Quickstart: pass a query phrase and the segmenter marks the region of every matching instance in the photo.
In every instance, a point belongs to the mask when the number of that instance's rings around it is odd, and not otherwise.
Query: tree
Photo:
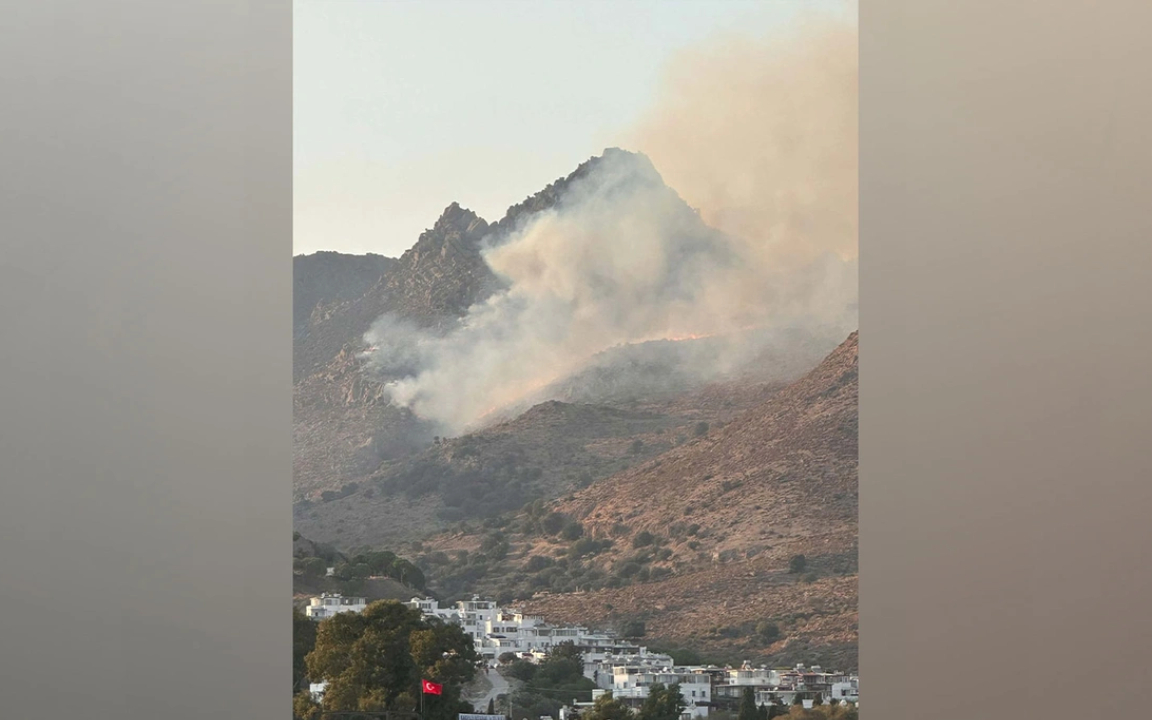
[[[622,701],[615,699],[609,691],[598,697],[591,709],[582,716],[582,720],[633,720],[634,715],[631,709]]]
[[[509,699],[516,712],[516,718],[535,718],[543,716],[555,716],[562,706],[573,698],[580,697],[588,698],[596,686],[593,681],[584,676],[581,656],[572,642],[558,644],[538,666],[522,660],[510,664],[507,674],[527,681],[527,686],[520,689]]]
[[[640,638],[645,636],[646,632],[646,626],[644,621],[640,620],[629,620],[620,627],[620,634],[627,638]]]
[[[502,664],[507,664],[511,663],[517,659],[515,653],[509,652],[504,652],[499,655],[497,659]]]
[[[474,677],[476,657],[473,641],[458,626],[424,618],[420,612],[395,601],[376,601],[359,614],[341,613],[319,624],[314,650],[305,658],[309,679],[328,682],[321,708],[326,711],[412,711],[419,705],[419,681],[427,679],[442,685],[444,693],[425,705],[425,720],[452,720],[457,713],[468,711],[469,706],[460,700],[461,688]]]
[[[755,700],[755,695],[752,688],[746,687],[743,692],[742,700],[739,709],[738,720],[758,720],[758,709]]]
[[[305,659],[315,646],[317,634],[317,623],[305,616],[299,609],[293,607],[293,691],[297,692],[302,689],[307,689],[307,668]]]
[[[567,519],[564,515],[556,512],[550,512],[541,522],[541,528],[547,535],[555,535],[561,531],[566,525]]]
[[[763,621],[757,625],[756,632],[764,642],[769,644],[773,643],[780,638],[781,632],[777,624],[767,621]]]
[[[495,715],[495,699],[490,697],[487,708],[486,714],[491,715]]]
[[[327,569],[327,565],[323,559],[316,557],[312,557],[301,560],[300,567],[302,573],[306,578],[313,579],[319,578],[324,576]]]
[[[398,558],[394,553],[387,551],[378,551],[366,553],[353,559],[353,562],[361,562],[367,565],[372,573],[379,574],[388,575],[395,565]]]
[[[806,557],[801,554],[792,557],[789,562],[789,572],[795,574],[801,573],[806,567]]]
[[[320,705],[314,701],[308,688],[305,688],[293,696],[293,717],[299,720],[314,720],[318,717],[321,710]]]
[[[687,648],[685,649],[672,649],[665,652],[673,657],[674,664],[679,666],[696,665],[705,664],[702,656],[694,649]]]
[[[637,720],[678,720],[685,709],[685,705],[677,683],[666,687],[658,682],[650,686],[648,698],[644,702],[637,716]]]
[[[388,571],[388,575],[402,583],[419,590],[424,590],[426,586],[426,580],[422,571],[409,561],[398,557],[392,564]]]
[[[574,641],[563,641],[554,646],[549,654],[549,659],[561,659],[565,658],[579,660],[582,658],[582,654],[577,648]]]
[[[538,668],[537,664],[521,659],[517,659],[510,663],[506,671],[505,671],[508,676],[524,682],[528,682],[532,680],[536,673]]]
[[[634,537],[632,542],[633,548],[641,548],[652,544],[656,539],[654,535],[650,532],[645,530],[640,532]]]
[[[758,707],[757,716],[757,720],[770,720],[771,716],[771,710],[769,705],[762,705]]]

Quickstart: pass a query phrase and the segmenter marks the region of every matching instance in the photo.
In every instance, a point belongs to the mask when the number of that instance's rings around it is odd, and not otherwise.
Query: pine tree
[[[759,713],[756,705],[754,692],[752,688],[745,688],[739,711],[737,720],[758,720]]]

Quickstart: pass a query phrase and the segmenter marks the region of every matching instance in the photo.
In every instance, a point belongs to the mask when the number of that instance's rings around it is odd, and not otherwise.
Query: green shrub
[[[769,621],[762,621],[756,627],[756,632],[762,641],[768,644],[773,643],[781,637],[781,632],[777,624]]]

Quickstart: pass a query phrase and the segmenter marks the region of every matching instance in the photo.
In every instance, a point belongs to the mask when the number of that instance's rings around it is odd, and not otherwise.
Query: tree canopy
[[[637,720],[678,720],[686,708],[678,684],[673,684],[666,687],[662,684],[656,683],[649,688],[649,694],[639,711]]]
[[[582,720],[633,720],[634,716],[633,712],[623,701],[615,699],[609,691],[597,698],[592,708],[582,715]]]
[[[314,649],[305,657],[309,679],[328,682],[322,704],[324,711],[350,711],[415,710],[420,704],[420,681],[425,679],[443,685],[443,694],[425,699],[425,720],[453,720],[457,713],[471,711],[471,706],[460,700],[461,688],[474,677],[476,657],[473,641],[457,626],[426,618],[418,611],[394,600],[372,602],[362,613],[342,613],[319,623]]]
[[[596,684],[584,676],[581,654],[572,642],[562,642],[555,646],[543,662],[536,664],[523,660],[515,660],[507,666],[506,674],[527,683],[527,687],[522,687],[513,694],[510,705],[514,720],[521,718],[537,718],[544,715],[555,716],[559,708],[575,699],[589,700]]]

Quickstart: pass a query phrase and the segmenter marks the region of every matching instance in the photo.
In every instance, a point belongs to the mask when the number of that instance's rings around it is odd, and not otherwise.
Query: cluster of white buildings
[[[638,706],[646,699],[652,686],[678,684],[686,707],[685,715],[694,718],[707,717],[712,707],[738,708],[746,690],[751,688],[757,705],[781,704],[790,706],[798,697],[803,705],[810,708],[818,694],[825,703],[832,700],[859,704],[859,678],[855,675],[824,671],[820,668],[800,665],[787,670],[756,668],[746,665],[738,669],[709,666],[675,666],[670,656],[643,652],[637,656],[608,658],[590,673],[586,672],[601,689],[594,692],[593,699],[605,692],[612,692],[614,697]]]
[[[747,687],[753,690],[757,705],[776,703],[791,705],[798,694],[802,700],[813,700],[818,694],[825,703],[832,700],[859,704],[859,678],[855,675],[825,670],[818,666],[808,667],[802,664],[786,670],[753,667],[747,664],[738,669],[726,669],[726,682],[715,687],[716,699],[732,702],[740,702]]]
[[[540,617],[498,607],[494,601],[477,598],[457,602],[454,606],[440,607],[439,602],[432,599],[415,598],[406,604],[428,616],[459,625],[474,641],[477,654],[491,664],[507,652],[524,659],[539,660],[547,656],[552,648],[564,642],[572,642],[583,655],[586,663],[598,662],[609,656],[634,655],[643,649],[639,646],[621,639],[614,633],[594,630],[581,626],[566,626],[550,624]]]
[[[582,653],[585,675],[597,685],[592,701],[607,691],[633,705],[642,704],[653,685],[678,685],[686,707],[685,718],[705,718],[713,706],[736,708],[750,687],[758,704],[792,704],[797,697],[808,707],[818,694],[824,701],[859,703],[859,676],[799,665],[785,670],[745,665],[736,669],[711,666],[676,666],[673,658],[619,638],[614,632],[593,630],[582,626],[553,625],[538,617],[499,607],[495,602],[476,597],[444,608],[434,599],[414,598],[406,604],[425,615],[458,625],[472,638],[478,655],[491,666],[507,653],[534,662],[544,659],[555,646],[569,641]],[[313,598],[306,611],[308,616],[318,620],[342,612],[361,612],[367,604],[364,598],[346,598],[336,594]]]
[[[685,716],[691,718],[706,718],[712,705],[712,678],[700,669],[673,666],[671,658],[665,655],[667,662],[661,662],[658,655],[628,659],[621,664],[607,665],[592,678],[601,688],[593,692],[593,703],[600,694],[611,692],[614,698],[620,699],[632,705],[640,705],[648,698],[651,686],[659,684],[665,687],[678,683],[681,696],[685,705]]]

